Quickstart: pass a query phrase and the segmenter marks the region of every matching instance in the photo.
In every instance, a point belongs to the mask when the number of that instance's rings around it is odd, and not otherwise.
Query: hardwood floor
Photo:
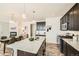
[[[64,56],[60,51],[58,47],[57,48],[57,44],[47,43],[46,46],[46,56]]]

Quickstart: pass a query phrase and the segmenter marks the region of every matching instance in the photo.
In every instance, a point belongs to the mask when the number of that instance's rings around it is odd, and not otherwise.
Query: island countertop
[[[70,45],[75,49],[78,51],[79,51],[79,41],[75,40],[76,39],[71,39],[63,38],[64,41]]]
[[[37,53],[40,48],[42,44],[45,39],[44,37],[40,37],[38,40],[30,41],[29,39],[25,39],[14,43],[9,45],[7,45],[7,47],[12,48],[14,51],[14,55],[17,55],[17,50],[20,50],[25,51],[30,53],[37,54]]]

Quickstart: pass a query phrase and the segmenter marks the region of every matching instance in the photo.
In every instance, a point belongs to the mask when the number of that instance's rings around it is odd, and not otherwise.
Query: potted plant
[[[34,38],[32,37],[28,39],[31,41],[34,41]]]

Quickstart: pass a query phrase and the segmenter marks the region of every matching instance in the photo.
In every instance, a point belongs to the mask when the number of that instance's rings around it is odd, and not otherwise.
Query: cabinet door
[[[69,17],[68,12],[65,16],[65,20],[67,24],[67,31],[69,28]]]
[[[46,48],[46,41],[45,39],[41,46],[37,54],[39,56],[45,56]]]
[[[79,19],[78,21],[79,16],[77,16],[78,14],[78,4],[76,4],[73,9],[73,24],[74,22],[73,26],[73,30],[79,30]]]
[[[67,56],[75,56],[73,47],[71,47],[68,43],[67,45]]]
[[[77,17],[76,20],[77,20],[76,23],[77,24],[76,27],[78,31],[79,29],[79,4],[76,4],[77,7],[75,7],[76,11],[75,13]]]
[[[71,9],[69,12],[69,30],[78,31],[79,29],[79,4],[77,4],[72,8]]]
[[[60,20],[60,30],[62,30],[62,24],[64,23],[63,18],[63,16]]]
[[[65,21],[67,24],[68,20],[68,14],[66,14],[65,17]]]
[[[65,20],[65,16],[63,16],[63,25],[66,21]]]
[[[62,24],[67,23],[67,15],[64,15],[60,20],[60,30],[64,30],[62,28]]]
[[[63,52],[66,57],[68,53],[67,50],[67,44],[64,40],[63,42]]]
[[[28,52],[20,50],[17,50],[17,56],[35,56],[37,55],[29,52]]]
[[[62,20],[64,19],[60,19],[60,30],[62,30]]]
[[[17,56],[24,56],[24,52],[19,50],[17,50]]]
[[[69,11],[68,15],[69,13],[69,30],[73,30],[73,26],[74,22],[72,21],[74,21],[73,17],[74,19],[73,14],[74,16],[73,12],[73,8]]]
[[[79,56],[79,52],[71,46],[68,44],[67,45],[67,53],[68,51],[67,55],[70,56]]]

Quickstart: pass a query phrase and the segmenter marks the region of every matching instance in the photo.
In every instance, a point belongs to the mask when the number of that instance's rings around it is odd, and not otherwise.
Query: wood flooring
[[[46,56],[64,56],[60,51],[60,49],[59,49],[57,44],[47,43],[46,46]]]

